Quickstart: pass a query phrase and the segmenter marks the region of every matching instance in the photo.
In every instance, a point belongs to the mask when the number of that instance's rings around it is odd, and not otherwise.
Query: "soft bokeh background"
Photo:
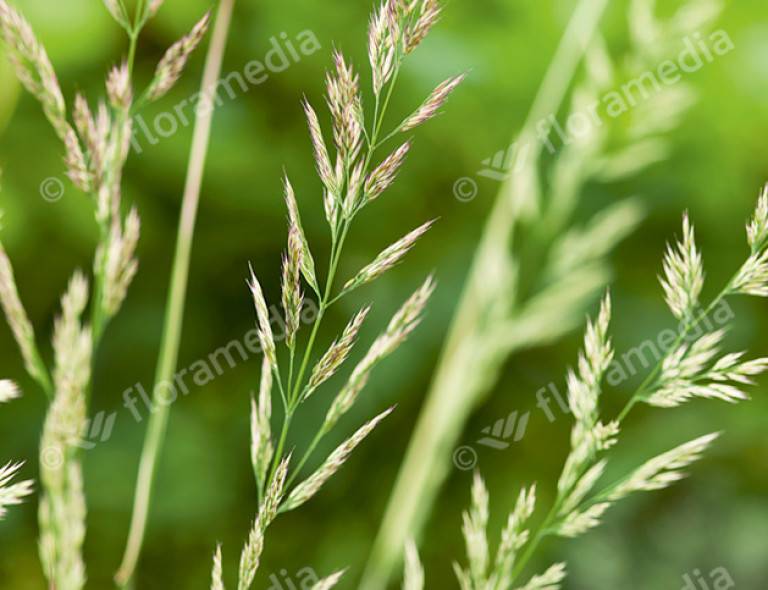
[[[284,571],[301,588],[297,571],[310,566],[321,575],[349,565],[347,588],[355,587],[420,406],[471,256],[498,185],[476,176],[483,160],[506,146],[520,126],[574,2],[558,0],[455,0],[446,7],[444,19],[405,70],[392,109],[404,114],[446,76],[469,68],[470,76],[440,117],[419,131],[411,158],[393,189],[361,218],[341,271],[348,275],[382,247],[428,217],[441,220],[403,265],[332,312],[327,339],[363,301],[378,302],[363,338],[365,342],[424,275],[433,269],[441,283],[425,323],[403,349],[379,370],[359,404],[325,449],[375,411],[397,402],[398,410],[360,449],[318,497],[271,528],[258,587],[270,587],[269,574]],[[180,367],[187,366],[251,329],[255,315],[244,282],[248,261],[253,262],[273,302],[278,300],[279,260],[286,236],[279,178],[285,166],[296,186],[309,238],[321,260],[327,245],[319,194],[299,100],[304,93],[320,105],[323,76],[334,43],[363,65],[369,3],[333,0],[240,1],[223,71],[241,71],[246,61],[262,60],[282,31],[292,40],[309,29],[323,47],[223,105],[216,115],[194,250]],[[704,402],[673,411],[640,411],[631,418],[618,460],[630,464],[702,433],[723,429],[726,435],[686,481],[668,491],[631,499],[609,514],[607,524],[578,541],[549,544],[541,558],[566,556],[573,574],[565,588],[680,589],[685,573],[726,567],[739,588],[758,590],[768,583],[768,440],[766,433],[768,384],[764,378],[752,401],[736,407]],[[737,45],[733,52],[688,78],[701,97],[673,137],[672,156],[631,181],[608,188],[616,198],[640,194],[648,212],[642,227],[613,254],[616,344],[625,349],[671,325],[656,280],[665,240],[677,231],[680,213],[687,208],[695,221],[713,291],[745,256],[743,224],[768,173],[768,22],[764,0],[729,2],[720,23]],[[142,214],[141,269],[125,306],[108,331],[97,365],[93,411],[119,411],[112,438],[84,455],[90,526],[86,550],[91,588],[109,588],[125,541],[137,461],[144,429],[122,407],[122,392],[138,383],[151,388],[191,131],[189,127],[130,158],[125,193]],[[203,388],[195,387],[174,405],[137,588],[206,588],[212,549],[221,540],[230,575],[257,506],[248,455],[248,398],[258,379],[259,360],[251,357]],[[64,197],[53,203],[41,198],[39,186],[49,176],[64,180],[61,148],[35,102],[17,89],[4,58],[0,60],[0,166],[3,170],[3,241],[14,262],[21,293],[42,341],[48,342],[60,292],[74,267],[89,268],[96,234],[90,203],[67,183]],[[16,0],[49,50],[68,100],[80,89],[93,101],[102,94],[103,73],[124,55],[126,40],[98,0]],[[544,490],[552,485],[564,458],[570,424],[563,418],[551,425],[535,410],[525,439],[506,451],[480,450],[480,464],[491,488],[494,537],[522,482],[536,479]],[[483,427],[512,411],[534,408],[536,390],[552,380],[561,385],[566,366],[576,358],[578,333],[556,344],[513,357],[494,395],[472,417],[463,441],[474,442]],[[43,396],[25,374],[8,330],[0,326],[0,375],[20,381],[27,395],[1,411],[2,457],[27,458],[26,476],[35,477],[37,447],[44,411]],[[430,589],[455,587],[450,561],[463,556],[459,514],[468,501],[470,473],[454,470],[434,511],[422,547]],[[35,502],[11,511],[0,527],[0,588],[44,588],[37,557]],[[165,47],[185,32],[210,4],[203,0],[168,0],[141,39],[137,77],[146,82]],[[736,326],[728,341],[757,355],[768,354],[766,300],[735,301]],[[174,93],[147,113],[147,120],[197,91],[203,52],[198,53]],[[615,1],[602,25],[612,49],[625,46],[624,1]],[[294,444],[304,445],[328,400],[320,395],[295,424]],[[454,199],[452,185],[461,176],[477,177],[480,193],[469,203]],[[610,412],[620,408],[630,392],[620,387],[605,397]]]

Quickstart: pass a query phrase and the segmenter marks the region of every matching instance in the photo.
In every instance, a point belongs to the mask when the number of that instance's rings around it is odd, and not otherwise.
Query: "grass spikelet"
[[[319,581],[312,586],[312,590],[329,590],[335,587],[343,576],[345,571],[341,571],[333,574]]]
[[[259,335],[262,349],[274,371],[277,367],[275,345],[269,317],[269,313],[265,299],[259,282],[251,267],[251,277],[248,284],[253,298],[257,314],[259,329]]]
[[[272,369],[265,355],[262,362],[260,389],[257,403],[256,399],[251,401],[251,458],[254,471],[260,489],[263,489],[274,452],[271,435],[271,427],[270,423],[271,413],[272,378]]]
[[[303,277],[312,288],[315,293],[319,295],[320,291],[317,281],[314,261],[306,238],[302,224],[298,206],[293,188],[287,176],[284,176],[284,192],[286,204],[289,215],[289,224],[290,230],[296,233],[300,240],[300,266]]]
[[[694,230],[686,213],[683,218],[682,238],[675,247],[669,246],[664,261],[665,278],[661,280],[667,303],[675,316],[680,319],[689,318],[698,305],[698,299],[704,283],[704,276],[701,255],[697,249],[694,237]]]
[[[338,193],[337,179],[331,165],[329,156],[322,132],[317,114],[307,99],[305,98],[302,102],[308,124],[311,139],[314,151],[316,165],[318,174],[327,191],[333,195]]]
[[[213,559],[213,564],[211,576],[211,590],[226,590],[223,582],[222,561],[222,554],[221,545],[218,545]]]
[[[20,300],[11,263],[1,243],[0,244],[0,301],[7,321],[16,341],[24,361],[25,367],[30,376],[36,380],[48,394],[52,396],[52,386],[49,374],[42,361],[36,345],[33,327]]]
[[[5,379],[1,379],[0,382],[0,403],[6,403],[12,400],[16,399],[20,397],[21,393],[17,385],[13,381]]]
[[[431,94],[425,101],[402,125],[401,131],[405,132],[419,126],[434,117],[445,103],[450,95],[467,76],[463,74],[448,79],[435,88]]]
[[[348,459],[353,451],[370,433],[385,418],[395,409],[393,407],[386,410],[362,426],[348,439],[333,451],[321,466],[303,482],[294,488],[283,505],[280,511],[289,511],[299,507],[313,497],[320,489],[341,467]]]
[[[350,321],[345,328],[338,340],[333,343],[315,366],[309,380],[308,390],[305,397],[309,397],[309,395],[334,374],[347,358],[357,338],[358,333],[370,310],[369,305],[358,312]]]
[[[26,496],[29,496],[33,491],[33,482],[28,480],[13,484],[11,483],[23,466],[23,463],[8,463],[4,466],[0,467],[0,520],[3,519],[7,511],[7,507],[20,504]]]
[[[176,83],[181,75],[189,57],[205,36],[210,22],[210,11],[197,22],[189,33],[170,47],[160,61],[156,69],[153,81],[147,91],[148,100],[153,101],[163,97]]]
[[[410,540],[407,544],[405,550],[405,562],[403,590],[423,590],[424,586],[424,570],[419,557],[418,550],[414,541]]]
[[[681,470],[700,459],[702,455],[719,436],[719,433],[713,433],[698,438],[681,445],[648,461],[615,486],[607,496],[609,500],[615,501],[625,497],[631,493],[639,491],[650,491],[663,489],[684,478],[685,474]]]
[[[303,296],[300,283],[302,262],[302,253],[303,245],[300,233],[296,225],[290,225],[288,236],[288,249],[283,262],[282,300],[286,321],[286,342],[289,348],[293,349],[295,345],[295,339],[300,323],[300,315],[303,302]]]
[[[565,579],[566,575],[565,563],[557,563],[548,568],[543,574],[535,576],[524,586],[519,590],[558,590],[560,587],[560,582]]]
[[[347,292],[372,281],[379,277],[400,262],[421,237],[432,227],[435,221],[429,221],[409,233],[396,242],[385,249],[369,264],[359,271],[357,275],[348,281],[344,286],[344,291]]]
[[[384,85],[390,81],[395,63],[395,47],[392,41],[392,36],[388,28],[387,1],[383,0],[380,9],[373,14],[370,21],[368,40],[368,50],[369,60],[372,72],[372,86],[375,95],[379,95]]]
[[[394,181],[400,168],[403,164],[411,146],[411,142],[407,141],[392,153],[375,169],[370,173],[365,182],[365,194],[368,201],[374,200],[384,192]]]
[[[762,249],[768,237],[768,184],[762,190],[754,213],[750,222],[747,227],[748,243],[753,253]]]
[[[18,79],[24,86],[41,104],[46,115],[60,139],[65,138],[68,125],[66,121],[65,102],[56,76],[47,53],[34,34],[30,25],[15,9],[9,6],[5,0],[0,0],[0,29],[4,43],[8,50],[9,57],[14,65]]]
[[[387,328],[374,342],[364,357],[356,366],[346,384],[337,395],[327,413],[323,429],[328,430],[352,407],[361,391],[367,383],[371,372],[375,366],[399,347],[418,324],[426,304],[434,289],[434,283],[430,277],[403,305],[392,318]]]

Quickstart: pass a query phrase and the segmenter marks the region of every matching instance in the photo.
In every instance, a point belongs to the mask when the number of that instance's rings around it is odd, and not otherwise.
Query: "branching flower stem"
[[[691,333],[732,291],[732,285],[736,274],[726,286],[694,320],[686,323],[674,343],[663,357],[659,359],[653,368],[644,380],[637,388],[617,417],[616,421],[620,426],[627,417],[636,404],[642,401],[644,395],[655,382],[669,353],[677,348]],[[512,574],[513,582],[520,575],[544,538],[555,532],[552,526],[555,522],[565,499],[565,495],[559,492],[554,504],[516,564]],[[589,505],[598,503],[612,491],[613,486],[608,486],[605,490],[594,497]],[[584,469],[578,473],[578,478],[583,475]],[[591,465],[592,461],[586,464]]]
[[[332,227],[330,261],[326,281],[320,301],[318,313],[313,325],[295,380],[293,378],[294,350],[289,351],[289,376],[286,389],[288,396],[283,395],[285,415],[269,475],[263,487],[268,488],[274,477],[283,455],[290,425],[293,417],[306,392],[308,385],[303,382],[312,354],[319,330],[326,313],[331,306],[345,295],[345,290],[333,296],[333,287],[345,243],[354,217],[354,213],[348,218],[342,219],[339,225]],[[396,66],[383,101],[377,97],[370,134],[366,133],[368,148],[363,167],[363,177],[367,176],[377,149],[383,145],[400,130],[402,124],[382,141],[378,140],[398,76],[400,67]],[[324,425],[316,434],[305,452],[290,476],[285,487],[289,488],[304,466],[311,457],[318,445],[330,429]],[[281,392],[283,393],[282,376],[276,371],[275,376]],[[345,179],[349,177],[349,166],[346,166]],[[263,497],[264,489],[259,488],[259,498]]]

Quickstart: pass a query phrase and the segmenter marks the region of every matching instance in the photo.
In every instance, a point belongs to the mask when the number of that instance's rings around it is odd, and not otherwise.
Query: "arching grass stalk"
[[[196,118],[180,218],[160,350],[158,360],[155,383],[162,383],[172,378],[176,368],[182,328],[192,244],[203,176],[214,110],[212,106],[221,69],[235,0],[221,0],[218,7],[211,41],[207,54],[201,87],[201,104],[208,104],[210,108],[198,108]],[[131,521],[123,559],[115,578],[119,586],[128,587],[134,575],[143,542],[149,511],[157,461],[163,445],[170,407],[160,399],[157,385],[154,389],[153,403],[156,411],[150,415],[139,465]]]

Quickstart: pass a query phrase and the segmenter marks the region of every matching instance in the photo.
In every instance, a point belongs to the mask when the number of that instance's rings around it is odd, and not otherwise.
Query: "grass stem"
[[[176,369],[181,335],[192,243],[205,163],[210,136],[213,114],[213,108],[198,109],[196,119],[180,219],[162,340],[156,375],[156,384],[172,378]],[[146,527],[157,462],[163,444],[168,419],[169,407],[154,392],[153,401],[156,412],[151,414],[140,460],[130,528],[123,559],[115,578],[117,585],[126,589],[133,578],[141,550]],[[213,101],[217,82],[219,78],[235,0],[222,0],[218,8],[215,26],[207,55],[201,87],[201,101]]]

